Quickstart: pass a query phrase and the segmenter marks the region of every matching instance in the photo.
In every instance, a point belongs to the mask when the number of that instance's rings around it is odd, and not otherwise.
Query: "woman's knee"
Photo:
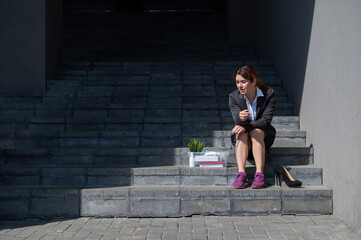
[[[244,150],[245,148],[248,152],[247,148],[248,149],[251,144],[250,145],[250,141],[251,141],[248,133],[239,133],[238,135],[237,133],[237,137],[236,148],[239,149]]]
[[[249,134],[244,132],[242,133],[237,134],[237,140],[239,140],[245,143],[247,143],[249,138]]]
[[[251,130],[249,134],[252,141],[256,140],[257,141],[264,141],[264,137],[265,135],[263,131],[263,130],[256,128],[252,130],[252,132]]]

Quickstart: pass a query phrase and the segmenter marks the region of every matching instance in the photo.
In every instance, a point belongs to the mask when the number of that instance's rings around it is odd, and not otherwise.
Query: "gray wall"
[[[294,113],[298,115],[302,97],[302,91],[305,73],[312,22],[314,5],[314,0],[305,0],[301,1],[293,0],[259,0],[256,5],[257,13],[255,31],[255,47],[261,58],[273,61],[276,67],[279,71],[279,75],[288,94],[288,100],[294,104]]]
[[[61,62],[62,50],[63,28],[63,0],[46,0],[46,79],[51,79],[54,75],[56,71],[58,66]]]
[[[315,151],[315,164],[323,167],[324,179],[324,184],[333,188],[334,192],[334,213],[339,216],[357,232],[361,233],[361,176],[361,140],[361,98],[360,94],[361,84],[361,47],[360,43],[361,35],[361,16],[358,12],[361,8],[361,2],[357,0],[351,0],[346,2],[335,0],[298,1],[294,0],[259,0],[256,8],[260,13],[255,33],[255,46],[261,57],[274,61],[280,76],[288,93],[289,99],[295,106],[295,114],[301,117],[301,129],[308,130],[307,144],[313,144]]]
[[[324,184],[333,187],[334,195],[334,213],[342,217],[348,225],[361,234],[361,100],[361,16],[360,12],[361,6],[361,1],[357,0],[340,1],[336,0],[316,0],[315,4],[314,17],[305,78],[302,96],[301,109],[301,128],[309,130],[308,135],[308,142],[314,144],[315,152],[315,163],[322,166],[324,170]]]
[[[61,8],[59,13],[58,7],[61,1],[57,0],[53,1],[49,0],[1,0],[0,3],[0,67],[0,92],[42,91],[46,88],[46,76],[50,77],[56,68],[58,56],[54,57],[54,54],[59,52],[59,47],[61,46],[62,32],[62,28],[55,28],[62,24]],[[54,22],[46,26],[46,18]],[[47,9],[50,13],[45,13]]]
[[[361,234],[361,128],[361,97],[360,93],[361,85],[361,13],[361,1],[357,0],[340,1],[336,0],[256,0],[255,5],[255,16],[253,37],[256,49],[261,58],[273,61],[288,93],[288,97],[295,107],[295,115],[300,115],[301,122],[301,129],[308,130],[307,139],[307,144],[313,144],[315,151],[315,164],[323,167],[324,184],[333,188],[334,194],[334,213],[342,218],[348,225]],[[238,7],[240,13],[245,11],[235,3],[232,7]],[[230,26],[229,31],[237,31],[231,26],[237,26],[239,22]],[[241,21],[235,17],[232,21]],[[247,24],[253,24],[251,19]],[[237,42],[242,45],[242,40]]]

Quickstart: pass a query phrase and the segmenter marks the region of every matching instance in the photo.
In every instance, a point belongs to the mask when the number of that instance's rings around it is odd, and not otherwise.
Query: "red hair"
[[[250,80],[250,82],[254,82],[252,81],[256,80],[256,86],[261,89],[261,91],[265,94],[268,88],[267,87],[259,78],[258,75],[258,73],[255,67],[248,65],[247,65],[240,67],[233,75],[233,79],[236,80],[236,76],[239,75],[248,80]]]

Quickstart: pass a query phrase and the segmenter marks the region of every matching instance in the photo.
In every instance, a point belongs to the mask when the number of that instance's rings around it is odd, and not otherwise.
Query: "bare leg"
[[[264,136],[264,132],[260,129],[258,129],[256,128],[249,133],[251,139],[252,145],[252,150],[255,161],[256,167],[256,172],[258,172],[263,173],[264,169],[265,161],[265,149]]]
[[[238,172],[245,172],[246,160],[248,156],[249,147],[250,141],[249,134],[247,133],[241,133],[237,135],[237,139],[235,151],[236,151],[236,157],[238,169]]]

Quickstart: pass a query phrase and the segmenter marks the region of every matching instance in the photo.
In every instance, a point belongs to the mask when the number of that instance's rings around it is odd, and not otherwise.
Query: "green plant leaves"
[[[196,139],[190,139],[187,145],[189,149],[190,152],[201,152],[205,146],[205,143]]]

